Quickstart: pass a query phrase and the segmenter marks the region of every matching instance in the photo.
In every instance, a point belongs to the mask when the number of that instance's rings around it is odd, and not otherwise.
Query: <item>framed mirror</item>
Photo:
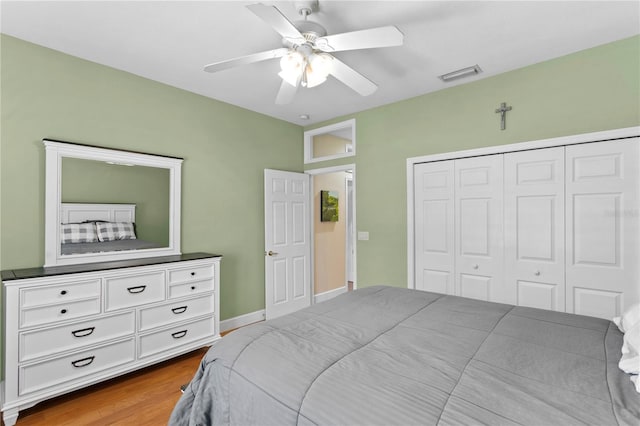
[[[45,193],[45,267],[172,255],[180,253],[181,169],[183,158],[170,157],[117,150],[52,140],[43,140],[46,152]]]
[[[346,121],[304,132],[304,139],[305,143],[304,147],[305,163],[310,163],[330,160],[354,156],[356,147],[356,128],[355,119],[351,119]]]

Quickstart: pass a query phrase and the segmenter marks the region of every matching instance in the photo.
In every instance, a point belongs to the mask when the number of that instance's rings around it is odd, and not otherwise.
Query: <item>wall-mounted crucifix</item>
[[[505,102],[500,103],[500,108],[496,109],[494,113],[500,113],[501,115],[501,130],[505,130],[506,126],[506,112],[512,110],[512,106],[507,106]]]

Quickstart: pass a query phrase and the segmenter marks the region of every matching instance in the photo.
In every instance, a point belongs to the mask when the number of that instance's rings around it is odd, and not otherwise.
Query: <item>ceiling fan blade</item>
[[[295,26],[274,6],[269,6],[259,3],[256,4],[245,6],[256,15],[267,23],[284,38],[297,44],[304,43],[305,39]]]
[[[238,66],[244,65],[284,56],[290,49],[284,48],[279,48],[277,49],[271,50],[253,54],[240,57],[210,64],[204,67],[204,71],[212,73]]]
[[[377,90],[378,86],[374,83],[341,61],[334,57],[333,57],[331,74],[337,79],[358,93],[363,96],[367,96],[373,93]]]
[[[314,42],[316,48],[326,52],[331,52],[384,47],[399,46],[403,44],[404,35],[394,26],[381,27],[332,35],[319,38]]]
[[[282,83],[276,98],[275,103],[279,105],[283,105],[291,103],[297,91],[298,86],[293,86],[282,79]]]

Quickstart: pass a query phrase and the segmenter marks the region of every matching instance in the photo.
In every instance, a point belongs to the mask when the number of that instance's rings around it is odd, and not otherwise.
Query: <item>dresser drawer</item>
[[[165,271],[156,271],[156,272],[107,278],[105,279],[106,299],[106,310],[108,311],[151,303],[164,300],[165,296]]]
[[[214,295],[208,295],[203,297],[182,301],[155,307],[140,309],[140,331],[145,331],[153,328],[178,322],[205,315],[214,313]]]
[[[20,333],[19,337],[20,343],[20,361],[26,361],[44,356],[49,356],[69,350],[77,349],[87,345],[100,343],[112,339],[133,335],[135,328],[135,317],[134,312],[127,312],[122,314],[96,318],[89,320],[46,329],[42,329]]]
[[[71,301],[60,304],[23,309],[20,312],[20,327],[22,328],[62,321],[96,314],[100,312],[100,298],[87,299],[89,300]]]
[[[204,266],[195,266],[191,268],[185,268],[169,270],[169,283],[180,283],[190,281],[197,281],[214,277],[214,265],[206,265]]]
[[[169,298],[177,298],[190,295],[194,295],[206,292],[210,292],[214,290],[214,282],[212,278],[207,280],[194,282],[182,284],[170,285],[169,288]]]
[[[60,384],[65,382],[105,370],[123,364],[134,361],[135,357],[135,339],[131,339],[57,358],[19,367],[19,394],[23,395]]]
[[[207,318],[149,334],[140,337],[139,348],[139,357],[141,358],[182,346],[190,342],[214,336],[215,332],[214,318]]]
[[[21,308],[27,308],[42,305],[59,303],[81,299],[85,299],[99,296],[100,292],[100,279],[91,279],[93,280],[71,282],[59,285],[45,285],[38,287],[26,288],[21,290]]]

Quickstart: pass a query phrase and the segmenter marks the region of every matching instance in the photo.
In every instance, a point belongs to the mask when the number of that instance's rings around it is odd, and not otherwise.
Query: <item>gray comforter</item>
[[[523,424],[534,425],[638,425],[640,421],[640,399],[628,377],[617,368],[623,336],[611,322],[596,318],[486,302],[458,297],[389,287],[371,287],[346,294],[287,316],[241,329],[230,334],[214,345],[205,356],[198,371],[173,411],[170,425],[207,425],[211,424],[258,425],[473,425],[478,424],[501,425]]]

